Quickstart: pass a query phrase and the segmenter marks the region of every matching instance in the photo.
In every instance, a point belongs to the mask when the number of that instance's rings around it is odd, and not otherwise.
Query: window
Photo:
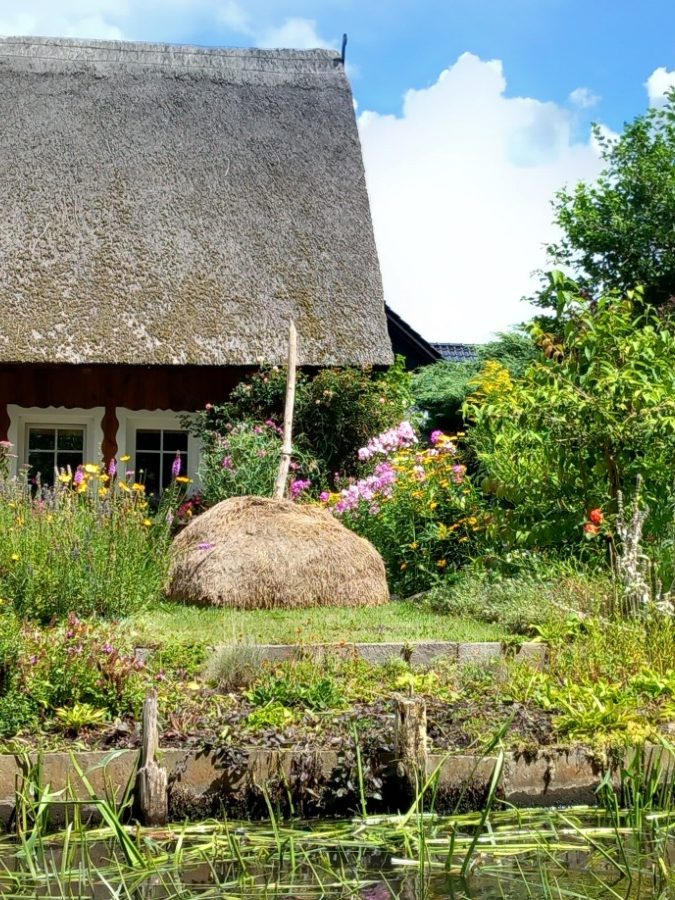
[[[73,471],[84,462],[85,429],[81,427],[50,427],[29,425],[27,436],[27,462],[29,466],[29,478],[32,482],[39,477],[42,484],[54,484],[55,471],[69,468]]]
[[[135,459],[136,480],[144,483],[148,494],[159,495],[172,481],[172,467],[178,453],[181,461],[181,474],[186,475],[188,471],[188,435],[185,431],[174,429],[160,429],[136,428]]]

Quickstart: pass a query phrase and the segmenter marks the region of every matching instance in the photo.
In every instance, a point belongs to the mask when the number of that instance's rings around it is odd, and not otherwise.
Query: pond
[[[352,898],[371,900],[462,898],[635,898],[657,900],[675,896],[675,817],[672,813],[578,807],[565,809],[495,810],[442,817],[413,810],[406,815],[363,817],[347,821],[281,822],[272,813],[265,823],[212,821],[153,829],[122,825],[114,815],[104,815],[106,826],[92,829],[75,822],[55,835],[42,831],[40,815],[0,841],[0,893],[3,898],[56,897],[150,900],[187,900],[191,898],[297,898],[301,900]]]

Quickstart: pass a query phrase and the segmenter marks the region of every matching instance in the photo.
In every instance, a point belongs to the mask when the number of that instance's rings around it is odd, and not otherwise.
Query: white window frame
[[[7,410],[10,420],[8,439],[14,446],[13,474],[18,475],[21,466],[28,463],[28,431],[30,427],[59,428],[78,427],[84,430],[83,463],[100,463],[102,459],[103,432],[101,422],[105,414],[105,407],[95,407],[90,409],[59,407],[23,407],[13,404],[7,404]]]
[[[135,467],[136,441],[136,431],[141,430],[185,430],[181,422],[181,417],[192,414],[188,412],[175,412],[144,410],[136,411],[123,408],[116,408],[116,414],[119,424],[117,434],[117,442],[118,446],[117,459],[128,454],[131,458],[129,465]],[[192,483],[189,487],[189,491],[194,491],[199,485],[198,471],[199,467],[202,445],[200,440],[188,431],[188,471],[180,473],[192,479]]]

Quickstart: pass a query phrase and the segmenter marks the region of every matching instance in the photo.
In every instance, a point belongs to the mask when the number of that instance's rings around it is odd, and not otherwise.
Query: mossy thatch
[[[373,606],[388,602],[389,596],[383,560],[369,542],[350,531],[325,510],[288,501],[249,496],[231,498],[220,503],[194,520],[175,538],[172,550],[173,557],[168,593],[171,599],[192,604],[222,606],[243,609],[330,606]]]

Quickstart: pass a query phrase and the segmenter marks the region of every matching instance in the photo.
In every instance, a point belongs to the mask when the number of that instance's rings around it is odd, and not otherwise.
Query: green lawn
[[[413,603],[393,602],[383,607],[349,609],[334,607],[298,610],[265,610],[245,611],[190,607],[172,604],[164,604],[130,618],[129,623],[137,634],[137,645],[156,646],[169,642],[190,644],[213,645],[243,641],[254,643],[372,642],[429,640],[471,641],[495,641],[507,636],[505,630],[499,626],[461,617],[454,617],[422,610]]]

